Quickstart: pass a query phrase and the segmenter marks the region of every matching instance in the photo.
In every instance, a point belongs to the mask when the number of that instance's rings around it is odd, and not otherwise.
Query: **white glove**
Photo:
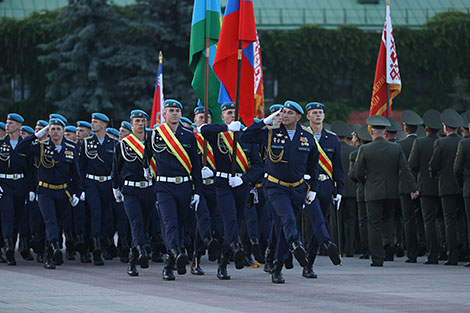
[[[282,112],[282,108],[277,111],[271,114],[267,117],[263,119],[264,124],[266,125],[271,124],[273,120],[276,116]]]
[[[340,194],[336,194],[338,195],[334,198],[333,199],[334,202],[336,202],[336,209],[339,210],[342,197],[342,195]]]
[[[310,204],[315,200],[316,196],[316,192],[312,191],[309,191],[307,195],[307,199],[306,199],[308,204]]]
[[[35,200],[36,196],[36,194],[34,192],[30,191],[29,194],[29,201],[32,202]]]
[[[259,202],[259,198],[257,188],[254,188],[250,190],[250,194],[253,194],[253,204],[258,204]]]
[[[85,201],[86,197],[85,196],[85,192],[82,192],[80,196],[80,200],[83,201]]]
[[[241,177],[234,176],[236,177],[229,177],[229,185],[233,188],[235,188],[243,184],[243,181]]]
[[[227,125],[228,131],[236,132],[240,130],[241,128],[241,123],[238,121],[235,121],[231,122],[231,123]]]
[[[47,125],[47,126],[35,133],[36,138],[42,138],[48,131],[50,125]]]
[[[0,187],[0,200],[2,198],[4,190],[3,192],[3,190],[1,186]]]
[[[75,207],[79,202],[79,198],[74,194],[73,194],[71,203],[72,207]]]
[[[208,124],[203,124],[198,127],[197,128],[197,133],[201,133],[201,130],[203,126],[207,125]]]
[[[145,168],[143,169],[144,173],[144,177],[147,181],[151,181],[153,177],[153,173],[151,169],[149,168]]]
[[[119,189],[114,189],[113,187],[113,193],[116,200],[116,202],[120,203],[121,202],[123,201],[123,195]]]
[[[419,196],[419,191],[415,191],[417,192],[412,192],[410,195],[411,199],[414,200],[418,198]]]
[[[195,211],[197,212],[200,199],[200,196],[198,194],[194,194],[192,197],[191,201],[191,205],[193,206]]]
[[[205,179],[213,177],[214,175],[213,171],[208,167],[206,166],[204,166],[201,171],[201,175],[203,179]]]

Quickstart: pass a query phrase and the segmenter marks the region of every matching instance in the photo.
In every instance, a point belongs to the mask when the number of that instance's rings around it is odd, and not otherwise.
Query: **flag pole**
[[[387,87],[387,117],[391,117],[390,96],[390,87],[388,83],[386,83]],[[386,32],[385,49],[385,51],[388,51],[388,46],[389,36],[392,34],[388,34],[387,29],[388,31],[388,24],[385,31]],[[389,6],[390,4],[390,0],[386,0],[386,6]],[[387,75],[387,70],[386,68],[385,74]],[[391,22],[387,20],[387,23]],[[388,16],[385,17],[388,19]],[[388,57],[387,55],[386,57]],[[386,63],[387,65],[387,62]]]
[[[204,101],[204,123],[207,124],[208,122],[208,106],[209,88],[208,83],[209,85],[209,51],[210,41],[208,37],[206,37],[205,40],[205,80]],[[204,137],[203,150],[202,165],[205,166],[207,165],[207,141]]]
[[[237,71],[236,94],[235,119],[235,121],[239,121],[239,106],[240,84],[241,74],[242,56],[243,52],[242,51],[242,40],[239,39],[238,44],[239,42],[238,49]],[[233,144],[232,165],[232,176],[235,176],[236,170],[236,158],[237,154],[238,136],[238,132],[234,132]]]

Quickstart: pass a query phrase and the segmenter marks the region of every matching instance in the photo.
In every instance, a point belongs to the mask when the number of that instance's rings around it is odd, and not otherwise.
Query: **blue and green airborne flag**
[[[221,27],[221,9],[220,0],[195,0],[194,2],[190,41],[190,46],[189,65],[190,69],[194,74],[192,82],[192,86],[202,103],[204,102],[205,80],[205,44],[206,38],[209,38],[210,45],[209,54],[209,75],[208,79],[209,97],[208,106],[212,111],[212,122],[221,123],[221,114],[220,105],[218,102],[220,83],[212,68],[213,63],[216,51],[216,45],[218,41]]]

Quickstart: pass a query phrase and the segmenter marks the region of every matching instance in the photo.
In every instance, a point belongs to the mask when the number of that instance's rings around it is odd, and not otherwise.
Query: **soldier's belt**
[[[67,183],[66,183],[59,185],[55,185],[43,182],[44,181],[39,181],[39,183],[38,185],[45,188],[53,190],[62,190],[67,188],[68,187]]]
[[[227,179],[232,176],[231,173],[217,172],[216,173],[216,177],[219,177]],[[238,177],[242,177],[243,174],[241,173],[236,173],[235,176]]]
[[[152,186],[152,182],[146,181],[139,181],[137,182],[125,180],[124,183],[125,186],[135,187],[142,188],[146,188],[150,186]]]
[[[267,178],[268,181],[281,185],[287,187],[296,187],[300,185],[304,182],[304,178],[296,182],[291,183],[282,181],[270,175],[268,175]]]
[[[205,178],[207,179],[202,179],[204,185],[210,185],[214,183],[214,179],[212,178]]]
[[[166,182],[170,183],[179,184],[191,180],[191,177],[186,176],[170,177],[161,176],[157,176],[156,179],[157,182]]]
[[[100,182],[105,182],[111,180],[111,176],[97,176],[90,174],[86,174],[86,178]]]
[[[325,174],[319,174],[318,180],[321,181],[329,180],[329,176]]]
[[[23,173],[15,174],[17,173],[13,174],[1,174],[0,172],[0,178],[14,180],[16,180],[24,178],[24,174]]]

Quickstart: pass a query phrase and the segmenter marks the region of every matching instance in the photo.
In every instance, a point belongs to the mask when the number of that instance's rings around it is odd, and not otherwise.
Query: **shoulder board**
[[[194,133],[193,129],[187,128],[189,127],[181,126],[183,130],[188,131],[186,132]]]
[[[269,130],[273,130],[278,129],[281,127],[278,125],[274,126],[268,126],[267,129]]]
[[[49,144],[50,141],[50,137],[48,137],[48,138],[38,142],[45,144]]]
[[[332,135],[337,136],[336,133],[333,132],[327,129],[325,129],[326,132]]]
[[[305,131],[313,135],[313,132],[311,128],[303,125],[301,125],[301,128]]]
[[[75,143],[74,143],[71,141],[67,139],[64,141],[64,142],[66,146],[67,146],[71,148],[76,148]]]

